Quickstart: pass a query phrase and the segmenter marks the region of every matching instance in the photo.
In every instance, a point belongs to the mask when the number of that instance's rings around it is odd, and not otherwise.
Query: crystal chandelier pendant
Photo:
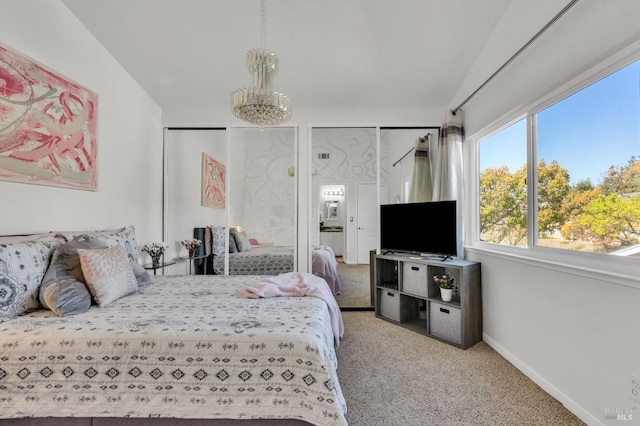
[[[259,49],[249,51],[247,55],[247,64],[249,72],[253,74],[253,87],[239,89],[233,92],[231,98],[231,106],[233,114],[240,119],[261,127],[280,124],[290,119],[292,111],[290,99],[282,93],[271,90],[271,82],[278,69],[278,59],[275,53]]]
[[[247,66],[249,71],[253,76],[253,86],[248,88],[242,88],[233,92],[231,96],[231,108],[234,115],[242,120],[262,127],[280,124],[289,120],[292,114],[292,107],[290,99],[282,93],[273,91],[272,86],[273,77],[277,74],[279,62],[276,54],[261,48],[247,52]],[[262,45],[266,45],[266,17],[264,4],[262,0],[261,9],[262,27],[261,31]]]

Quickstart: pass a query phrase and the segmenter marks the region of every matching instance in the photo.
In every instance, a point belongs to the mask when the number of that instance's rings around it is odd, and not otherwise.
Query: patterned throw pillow
[[[123,230],[110,234],[107,233],[103,234],[89,235],[93,238],[105,242],[110,247],[111,247],[117,244],[121,245],[126,251],[128,258],[133,262],[138,262],[139,260],[135,230],[134,226],[128,226]]]
[[[51,254],[55,248],[61,244],[63,240],[48,236],[40,239],[16,243],[0,243],[0,322],[6,321],[26,312],[40,307],[39,300],[39,287],[48,267]]]
[[[100,307],[106,306],[122,297],[137,291],[138,285],[125,249],[118,244],[114,246],[106,249],[79,249],[78,253],[87,287],[93,298]]]
[[[217,256],[221,256],[225,254],[225,227],[217,226],[211,226],[212,236],[212,253]]]

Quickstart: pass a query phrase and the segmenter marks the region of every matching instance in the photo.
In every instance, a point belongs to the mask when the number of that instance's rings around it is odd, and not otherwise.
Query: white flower
[[[200,247],[201,243],[202,242],[198,239],[193,239],[189,240],[185,240],[181,241],[181,244],[189,251],[195,250],[196,248]]]
[[[153,242],[155,243],[146,244],[142,247],[142,251],[147,253],[151,256],[154,257],[163,255],[168,246],[169,245],[163,242]]]

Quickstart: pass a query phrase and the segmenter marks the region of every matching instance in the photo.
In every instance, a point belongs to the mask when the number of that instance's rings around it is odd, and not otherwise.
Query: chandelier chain
[[[260,44],[260,48],[266,52],[268,48],[267,43],[267,23],[266,8],[265,1],[261,0],[260,11],[261,21]]]
[[[236,117],[247,122],[258,125],[261,129],[265,126],[277,125],[289,120],[292,114],[292,107],[290,99],[285,95],[272,89],[271,82],[278,69],[278,59],[276,54],[267,50],[267,21],[265,0],[261,0],[260,7],[260,47],[255,50],[250,50],[247,55],[247,66],[249,71],[253,76],[253,86],[236,90],[231,95],[231,110]]]

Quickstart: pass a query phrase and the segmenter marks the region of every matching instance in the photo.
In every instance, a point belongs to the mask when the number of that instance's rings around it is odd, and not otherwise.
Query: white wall
[[[639,402],[630,399],[631,373],[640,379],[640,314],[640,289],[623,285],[607,279],[588,278],[544,264],[468,249],[467,258],[482,262],[483,322],[484,337],[486,341],[589,424],[620,424],[614,420],[604,420],[606,409],[619,408],[633,409],[633,421],[627,424],[640,424]],[[620,0],[613,2],[582,0],[550,30],[473,99],[464,109],[464,118],[467,135],[472,135],[511,111],[515,114],[518,109],[558,87],[603,58],[613,54],[640,37],[638,22],[640,2],[633,0]],[[468,80],[482,81],[479,74],[469,73]],[[503,28],[497,28],[504,38],[510,36]]]
[[[162,239],[162,129],[160,108],[137,84],[59,0],[34,0],[26,1],[0,0],[0,40],[5,46],[31,58],[70,79],[98,93],[99,98],[98,113],[98,191],[87,191],[0,181],[0,195],[2,199],[0,234],[28,233],[55,230],[76,230],[113,228],[129,225],[135,225],[139,244]]]

